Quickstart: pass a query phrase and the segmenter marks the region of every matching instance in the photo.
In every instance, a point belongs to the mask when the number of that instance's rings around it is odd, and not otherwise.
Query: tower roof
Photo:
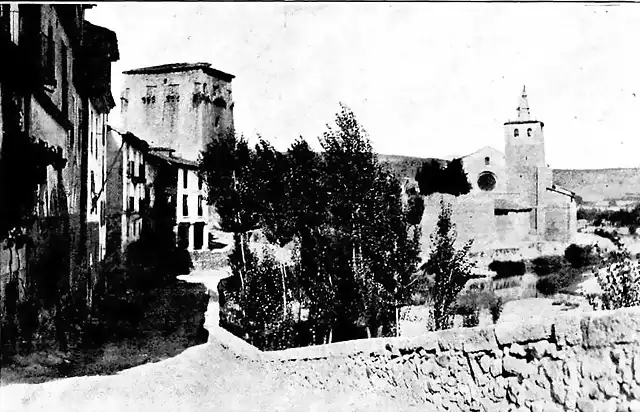
[[[235,76],[231,74],[212,68],[210,63],[173,63],[171,64],[166,64],[140,68],[125,71],[122,73],[130,75],[135,74],[151,74],[168,73],[184,71],[201,70],[210,76],[218,78],[222,80],[230,82]]]
[[[522,94],[521,95],[519,105],[517,109],[518,114],[517,119],[519,121],[527,121],[531,120],[530,111],[526,90],[526,86],[523,86]]]

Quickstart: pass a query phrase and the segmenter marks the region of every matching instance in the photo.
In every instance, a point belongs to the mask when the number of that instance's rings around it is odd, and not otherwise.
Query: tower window
[[[527,130],[527,136],[530,137],[531,137],[532,130],[533,129],[529,128]]]
[[[183,169],[183,187],[186,189],[188,186],[188,176],[187,169]]]
[[[519,137],[519,131],[516,127],[516,129],[514,129],[514,137]]]
[[[485,165],[490,165],[490,157],[485,157]]]

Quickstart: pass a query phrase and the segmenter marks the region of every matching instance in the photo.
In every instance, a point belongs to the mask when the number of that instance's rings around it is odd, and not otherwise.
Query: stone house
[[[56,256],[53,261],[75,289],[86,289],[89,296],[93,282],[74,268],[84,264],[91,265],[100,258],[100,250],[104,245],[104,233],[94,216],[99,216],[100,198],[96,199],[98,210],[92,214],[89,190],[92,170],[96,182],[102,178],[96,171],[103,170],[104,156],[100,156],[99,134],[108,113],[115,105],[110,90],[110,65],[119,59],[117,37],[113,31],[88,23],[83,16],[89,5],[67,4],[2,4],[0,8],[0,53],[3,62],[0,77],[2,104],[1,174],[0,179],[3,217],[11,207],[4,199],[14,199],[21,187],[11,182],[18,177],[25,179],[33,170],[40,170],[34,192],[36,201],[33,210],[21,210],[20,214],[36,218],[18,225],[30,239],[30,246],[14,255],[25,254],[21,270],[32,278],[38,271],[38,262],[43,265],[42,258],[49,250],[56,249]],[[11,160],[23,156],[32,156],[36,147],[42,158],[33,159],[49,162],[45,167],[36,162],[21,165]],[[6,267],[7,258],[4,253],[0,257],[0,267]],[[11,237],[2,232],[0,240],[5,241]],[[5,275],[11,276],[15,267],[11,267]]]
[[[190,251],[204,249],[208,244],[209,231],[208,227],[209,211],[206,202],[206,186],[199,176],[197,162],[187,160],[175,155],[173,149],[152,147],[144,140],[129,132],[122,132],[108,125],[107,140],[107,156],[109,167],[107,174],[106,188],[107,197],[106,216],[108,236],[108,255],[124,253],[128,244],[139,239],[145,230],[155,230],[162,221],[171,223],[169,229],[173,234],[175,242]]]
[[[131,133],[124,133],[108,125],[107,130],[107,162],[109,166],[106,176],[106,204],[105,217],[108,235],[107,244],[107,255],[125,253],[126,246],[140,237],[142,231],[145,214],[152,205],[153,176],[150,170],[151,166],[147,164],[146,159],[149,148],[149,144]]]
[[[206,185],[198,172],[198,163],[176,156],[172,149],[152,148],[150,152],[151,156],[159,160],[164,160],[166,164],[171,166],[176,177],[175,192],[175,222],[174,233],[177,244],[190,251],[208,249],[209,231],[209,208],[207,204],[207,190]]]

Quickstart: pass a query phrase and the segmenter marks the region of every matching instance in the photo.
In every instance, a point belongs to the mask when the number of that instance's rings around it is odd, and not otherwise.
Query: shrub
[[[553,295],[577,283],[581,278],[581,271],[573,268],[568,267],[557,273],[539,279],[536,284],[536,289],[541,293],[545,295]]]
[[[570,263],[573,268],[579,268],[583,267],[589,263],[589,256],[591,252],[591,246],[580,246],[575,244],[571,244],[570,246],[565,249],[564,255],[565,259]]]
[[[495,279],[507,278],[516,276],[520,276],[524,275],[526,269],[524,261],[494,261],[489,265],[489,269],[496,272]]]
[[[516,278],[507,278],[505,279],[500,279],[492,281],[491,285],[491,289],[495,291],[495,290],[499,290],[512,288],[521,286],[521,282],[520,279]]]
[[[565,262],[565,258],[560,256],[542,256],[532,260],[534,274],[535,273],[539,276],[546,276],[552,273],[560,271],[563,267]]]
[[[497,297],[491,302],[489,307],[492,318],[493,324],[497,323],[500,317],[504,307],[504,303],[502,299],[499,297]]]
[[[602,229],[596,229],[594,232],[595,235],[611,240],[616,246],[620,246],[620,240],[618,235],[616,231],[610,232],[607,231]]]
[[[479,325],[480,321],[479,316],[480,312],[479,308],[475,307],[470,310],[467,314],[463,315],[463,326],[466,327],[474,327]]]
[[[631,255],[625,250],[611,254],[607,262],[607,266],[604,270],[596,272],[596,277],[599,285],[602,290],[602,294],[598,297],[590,297],[590,301],[595,309],[602,309],[609,310],[640,305],[640,262],[631,260]]]

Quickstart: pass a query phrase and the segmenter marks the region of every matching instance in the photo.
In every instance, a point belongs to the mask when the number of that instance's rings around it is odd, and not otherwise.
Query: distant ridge
[[[640,168],[605,168],[603,169],[553,169],[553,179],[555,184],[576,192],[584,201],[589,203],[607,200],[635,200],[640,202]],[[394,155],[385,155],[379,154],[380,161],[388,163],[391,169],[400,176],[407,177],[414,179],[418,169],[428,158]],[[447,161],[443,159],[435,159],[443,162]]]

